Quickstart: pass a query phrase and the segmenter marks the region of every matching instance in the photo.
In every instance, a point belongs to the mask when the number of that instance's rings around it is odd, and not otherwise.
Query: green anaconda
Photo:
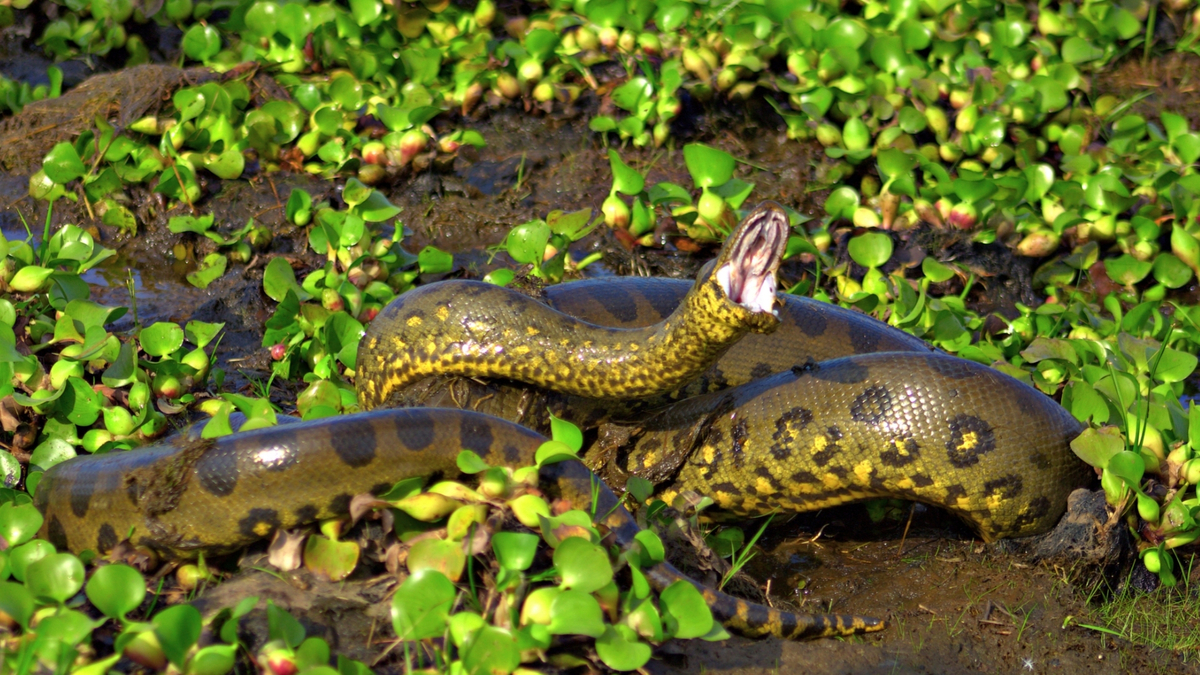
[[[787,344],[725,354],[705,376],[713,386],[749,379],[744,385],[672,404],[643,422],[624,458],[630,470],[654,478],[662,492],[709,489],[732,511],[751,513],[777,508],[800,510],[874,494],[893,494],[949,507],[990,538],[1045,531],[1062,512],[1067,494],[1086,475],[1066,445],[1081,428],[1066,412],[1035,390],[982,366],[927,351],[917,340],[836,307],[812,320],[794,300],[779,299],[787,333],[835,335],[789,360]],[[492,463],[527,464],[543,437],[503,419],[467,411],[422,408],[373,412],[249,432],[209,441],[175,441],[132,452],[74,459],[46,471],[34,500],[46,516],[46,537],[73,550],[107,548],[127,537],[171,557],[234,549],[280,528],[345,513],[350,496],[414,475],[458,475],[454,459],[461,448],[473,449]],[[650,330],[680,349],[706,350],[704,358],[658,350],[651,360],[630,359],[630,338],[648,331],[618,331],[568,319],[497,287],[445,281],[432,291],[406,293],[376,319],[360,346],[358,386],[364,408],[388,403],[396,383],[434,372],[430,363],[450,364],[463,375],[577,383],[575,393],[619,391],[614,399],[667,391],[706,370],[743,328]],[[743,633],[806,636],[878,629],[883,624],[851,617],[815,617],[780,613],[705,590],[715,615]],[[768,235],[739,239],[735,233],[721,257],[746,267],[700,276],[696,293],[747,300],[754,314],[772,309],[761,301],[778,255],[755,256],[780,244]],[[585,509],[591,500],[591,474],[575,461],[542,475],[546,489]],[[846,355],[869,343],[926,353],[884,353],[801,367],[812,356]],[[607,520],[618,545],[630,546],[635,528],[624,509],[615,509]],[[513,354],[520,345],[528,348],[524,365],[515,369],[496,354]],[[679,578],[673,568],[662,566],[650,577],[658,585]],[[506,326],[473,310],[487,304],[512,323]],[[772,206],[754,212],[767,226],[780,213]],[[727,253],[740,241],[760,242],[735,256]],[[777,352],[782,368],[762,361],[768,351]],[[499,368],[479,372],[455,365],[464,363]],[[704,335],[702,345],[677,338]],[[469,293],[443,294],[455,285]],[[388,352],[402,344],[413,352]],[[598,499],[613,499],[606,487]],[[446,332],[429,332],[435,322]],[[769,330],[771,318],[756,324]]]

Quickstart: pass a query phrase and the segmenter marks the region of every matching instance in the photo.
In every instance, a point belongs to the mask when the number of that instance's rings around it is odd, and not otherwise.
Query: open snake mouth
[[[775,314],[776,272],[781,263],[785,251],[789,226],[787,215],[779,205],[772,202],[764,202],[748,215],[742,227],[737,229],[728,262],[716,271],[716,280],[730,300],[752,312]]]

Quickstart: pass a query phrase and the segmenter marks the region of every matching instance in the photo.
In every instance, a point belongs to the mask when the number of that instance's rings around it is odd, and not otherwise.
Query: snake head
[[[767,200],[759,205],[739,223],[726,242],[715,263],[715,279],[729,300],[755,315],[769,315],[762,327],[768,329],[774,326],[778,317],[776,307],[776,273],[782,261],[786,246],[789,228],[788,218],[781,205]]]

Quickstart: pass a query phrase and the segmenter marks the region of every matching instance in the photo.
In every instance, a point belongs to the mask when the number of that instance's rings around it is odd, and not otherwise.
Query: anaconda
[[[739,388],[676,404],[647,420],[627,458],[629,469],[659,474],[660,490],[711,489],[723,492],[730,508],[750,512],[779,505],[792,509],[865,495],[859,486],[902,491],[907,465],[914,485],[927,481],[940,492],[897,494],[954,506],[988,538],[1045,529],[1061,511],[1063,483],[1077,482],[1066,443],[1078,426],[1047,398],[1002,375],[979,377],[988,370],[944,355],[890,354],[871,361],[827,365],[755,380]],[[488,416],[445,410],[422,409],[375,413],[242,434],[216,441],[161,445],[136,452],[73,460],[46,472],[35,501],[47,516],[48,537],[73,549],[108,546],[132,533],[135,542],[175,555],[234,548],[281,527],[344,512],[349,495],[410,475],[454,470],[452,458],[463,446],[516,465],[530,459],[527,446],[510,441],[519,427]],[[549,324],[530,324],[534,305],[508,306],[506,327],[475,312],[453,315],[458,297],[429,292],[404,294],[375,322],[360,348],[358,381],[363,407],[386,402],[399,382],[435,372],[430,363],[501,364],[490,370],[457,369],[458,374],[522,378],[537,384],[584,382],[576,391],[630,397],[674,387],[706,368],[740,329],[676,327],[677,335],[716,335],[701,348],[707,356],[661,351],[655,357],[665,373],[645,373],[650,361],[635,360],[640,371],[604,373],[613,360],[628,365],[629,335],[553,316]],[[745,632],[814,634],[879,628],[880,623],[774,614],[709,593],[715,612]],[[915,397],[903,382],[910,358],[923,358],[930,377],[957,382],[1009,402],[996,413],[953,406],[961,391],[947,390]],[[749,263],[746,272],[703,275],[695,285],[719,300],[722,293],[762,299],[766,268]],[[846,387],[830,405],[821,406],[782,378],[790,374],[795,382],[819,372]],[[1035,438],[1051,463],[1038,462],[1007,428],[1030,424],[1017,413],[1049,421]],[[517,336],[524,340],[526,365],[516,369],[494,356],[511,348],[501,340]],[[485,296],[491,288],[474,286],[472,307],[504,307],[512,295]],[[599,340],[610,346],[604,358],[570,346]],[[555,488],[581,506],[589,496],[559,481]],[[1044,469],[1063,482],[1049,488],[1029,472]],[[847,461],[873,454],[881,460],[868,468]],[[977,479],[1006,481],[974,495]],[[806,500],[781,499],[792,488],[807,490]],[[813,463],[826,470],[809,480],[801,473]],[[922,463],[881,459],[906,452]],[[361,478],[330,483],[330,476],[353,473]],[[675,339],[673,348],[688,351],[694,343]],[[502,341],[480,343],[475,338],[483,332]],[[431,323],[441,323],[443,332],[429,332]],[[912,345],[912,340],[893,336],[897,343]],[[761,279],[756,289],[742,279]],[[975,458],[954,466],[954,457]],[[1050,505],[1038,513],[1039,497]],[[847,434],[853,422],[865,427]],[[965,423],[964,414],[983,423]],[[767,399],[784,403],[762,407]]]
[[[252,431],[212,440],[183,436],[142,450],[76,458],[47,470],[34,497],[46,518],[43,535],[58,546],[78,551],[89,548],[105,552],[126,539],[169,557],[183,558],[234,550],[278,530],[346,513],[352,494],[381,490],[407,477],[457,474],[457,452],[470,448],[492,463],[519,466],[531,464],[544,437],[514,424],[474,412],[439,409],[380,410],[378,411]],[[697,314],[728,325],[722,334],[704,334],[711,355],[685,366],[670,362],[670,349],[638,360],[612,343],[605,344],[610,357],[675,372],[659,382],[685,381],[678,373],[685,367],[699,373],[743,331],[772,329],[777,322],[774,307],[774,278],[786,233],[786,223],[779,208],[769,204],[755,211],[736,231],[721,258],[735,263],[718,269],[718,281],[700,280],[689,317],[648,335],[678,345],[696,339]],[[659,591],[682,579],[698,587],[716,618],[740,633],[798,638],[880,630],[883,622],[854,616],[793,614],[738,600],[689,579],[664,562],[645,571],[647,579]],[[542,488],[578,507],[606,514],[601,521],[615,544],[623,549],[633,546],[638,527],[613,493],[577,460],[545,466],[539,474]],[[608,331],[624,344],[647,333]],[[633,387],[643,386],[647,378],[638,378]],[[560,320],[559,327],[579,324]]]

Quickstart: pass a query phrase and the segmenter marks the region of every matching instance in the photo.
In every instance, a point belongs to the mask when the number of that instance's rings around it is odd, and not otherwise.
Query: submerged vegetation
[[[353,383],[358,339],[381,307],[428,276],[454,271],[454,256],[433,246],[406,251],[403,217],[386,192],[423,172],[445,170],[464,147],[486,144],[472,121],[506,105],[544,116],[582,108],[598,142],[610,145],[611,189],[602,204],[517,224],[495,248],[516,263],[484,278],[505,285],[521,271],[550,283],[578,274],[598,259],[571,247],[606,227],[628,248],[672,246],[692,251],[723,238],[755,196],[754,169],[730,153],[689,137],[685,116],[765,104],[793,142],[817,142],[824,151],[810,191],[827,190],[823,213],[793,213],[788,252],[805,270],[791,291],[859,309],[964,358],[988,364],[1034,385],[1092,427],[1072,447],[1097,473],[1115,520],[1132,535],[1142,565],[1168,587],[1188,578],[1200,529],[1200,413],[1194,405],[1200,317],[1193,290],[1200,272],[1200,131],[1190,110],[1139,112],[1139,99],[1096,94],[1092,77],[1118,61],[1197,51],[1200,14],[1192,2],[993,3],[964,0],[673,2],[586,0],[531,3],[505,17],[495,3],[229,0],[0,1],[0,26],[36,25],[35,43],[49,57],[132,67],[165,57],[209,68],[172,91],[162,107],[121,127],[103,119],[47,151],[27,189],[46,206],[45,224],[26,224],[26,238],[0,239],[0,617],[0,672],[109,672],[125,657],[148,669],[217,675],[254,663],[273,674],[367,672],[370,666],[340,656],[270,603],[270,642],[250,650],[237,628],[256,598],[208,618],[186,604],[164,605],[130,558],[103,560],[59,552],[35,535],[42,519],[30,502],[43,470],[77,455],[130,448],[164,436],[198,410],[213,416],[203,435],[231,433],[230,414],[242,412],[246,430],[277,423],[271,400],[226,391],[224,369],[213,366],[222,324],[160,322],[113,330],[129,310],[94,302],[84,275],[110,258],[94,223],[131,237],[145,228],[132,195],[155,194],[180,240],[212,242],[186,279],[201,289],[271,248],[275,233],[258,223],[217,223],[207,203],[207,183],[300,171],[341,184],[337,198],[317,198],[298,188],[283,196],[287,221],[307,230],[307,247],[325,263],[298,271],[282,256],[265,263],[261,290],[276,304],[262,336],[276,379],[304,383],[288,407],[308,419],[356,411]],[[586,511],[557,514],[535,493],[536,471],[498,469],[464,453],[459,466],[481,477],[479,486],[400,484],[374,505],[406,547],[387,570],[411,572],[392,597],[393,651],[410,664],[454,673],[513,672],[540,663],[637,669],[664,639],[724,637],[692,586],[653,595],[639,569],[663,559],[663,543],[648,530],[637,555],[607,551]],[[893,255],[916,232],[1038,260],[1032,283],[1042,302],[1007,314],[980,310],[970,293],[980,282],[969,263],[931,255],[915,261]],[[1169,631],[1164,623],[1197,621],[1185,598],[1148,617],[1127,588],[1101,612],[1109,625],[1076,624],[1168,648],[1195,648],[1195,631]],[[338,523],[325,523],[295,562],[334,580],[352,574],[361,552]],[[63,94],[63,71],[52,65],[41,85],[0,77],[0,116]],[[689,173],[693,184],[651,183],[642,148],[657,148]],[[220,576],[202,562],[178,568],[175,582],[186,594]],[[95,222],[51,228],[53,208],[64,200],[83,205]],[[726,530],[714,546],[740,568],[751,553],[739,530]],[[634,480],[628,488],[652,521],[665,506]],[[271,98],[252,85],[257,72],[269,72],[288,98]],[[176,30],[179,47],[163,55],[145,37]],[[579,451],[578,432],[560,424],[557,451]],[[478,526],[494,516],[511,527],[481,540]]]

